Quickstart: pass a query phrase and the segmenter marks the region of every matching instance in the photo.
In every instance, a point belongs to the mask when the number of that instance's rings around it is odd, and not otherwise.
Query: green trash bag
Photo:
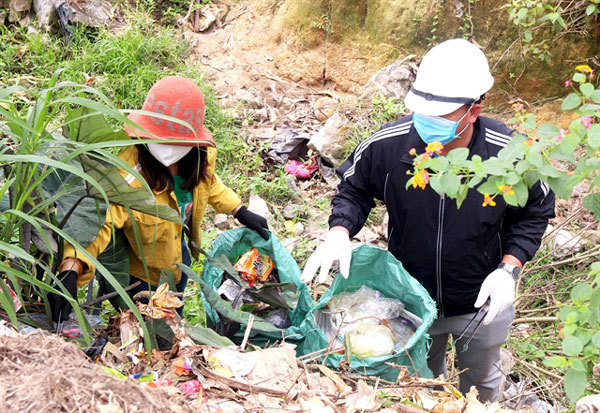
[[[230,262],[235,262],[240,256],[253,247],[272,258],[281,283],[290,283],[293,288],[294,303],[289,311],[291,326],[285,329],[278,329],[274,325],[256,317],[249,336],[251,344],[263,346],[284,340],[296,345],[299,352],[304,346],[304,323],[314,304],[307,286],[300,280],[301,272],[296,262],[280,241],[272,233],[266,241],[254,231],[244,227],[230,230],[223,233],[214,241],[208,254],[215,260],[223,254]],[[242,325],[240,331],[234,335],[233,340],[239,343],[242,339],[248,319],[249,313],[239,310],[234,310],[229,302],[219,298],[217,291],[223,281],[223,269],[216,267],[213,260],[206,259],[201,277],[202,297],[208,326],[213,327],[219,322],[220,318],[219,312],[223,314],[233,314]]]
[[[324,309],[332,297],[341,293],[355,291],[364,285],[374,290],[379,290],[385,297],[400,299],[405,305],[406,310],[419,316],[423,322],[405,345],[406,350],[384,356],[359,358],[352,356],[350,363],[350,370],[355,373],[371,376],[377,376],[390,381],[396,381],[400,370],[385,364],[389,362],[396,364],[407,366],[411,375],[430,378],[431,372],[426,364],[429,345],[429,336],[427,332],[437,314],[435,303],[421,284],[410,275],[390,252],[373,246],[363,245],[353,250],[349,279],[337,276],[330,287],[316,304],[313,310]],[[328,348],[329,343],[324,333],[316,324],[314,315],[311,311],[307,316],[305,337],[304,355]],[[338,367],[345,355],[331,354],[317,360],[335,368]]]

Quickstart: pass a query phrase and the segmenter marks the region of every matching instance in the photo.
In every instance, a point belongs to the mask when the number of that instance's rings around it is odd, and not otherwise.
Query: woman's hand
[[[269,238],[269,234],[266,230],[268,229],[268,225],[267,220],[263,217],[250,211],[244,206],[240,206],[234,213],[234,217],[243,225],[257,232],[263,239],[268,240]]]

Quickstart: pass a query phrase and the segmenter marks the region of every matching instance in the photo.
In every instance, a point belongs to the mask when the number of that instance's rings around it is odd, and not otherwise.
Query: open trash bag
[[[205,259],[201,280],[204,284],[202,298],[208,326],[214,328],[223,318],[224,313],[231,319],[240,324],[240,328],[235,333],[232,339],[238,342],[242,341],[250,313],[233,307],[231,302],[223,299],[218,292],[224,281],[232,284],[232,280],[224,274],[224,270],[218,266],[215,260],[224,255],[230,262],[235,261],[253,247],[257,249],[260,253],[268,255],[274,263],[274,270],[277,274],[278,281],[288,285],[276,288],[282,293],[277,295],[283,297],[289,305],[286,316],[288,326],[284,328],[279,328],[267,319],[256,316],[252,324],[252,330],[249,337],[252,344],[261,346],[283,340],[295,344],[298,350],[302,348],[306,329],[302,324],[306,322],[306,318],[314,304],[307,286],[300,280],[301,272],[296,262],[280,241],[273,235],[266,241],[254,231],[246,228],[237,228],[222,233],[212,244],[209,254],[213,259]],[[259,283],[255,283],[252,291],[263,288]]]
[[[305,354],[328,348],[330,341],[324,331],[320,328],[315,316],[327,311],[327,307],[333,297],[343,293],[355,292],[364,286],[380,292],[383,299],[399,299],[407,311],[417,316],[421,322],[405,344],[391,354],[382,356],[358,358],[353,354],[350,361],[350,370],[360,374],[379,377],[391,381],[397,380],[399,370],[385,363],[391,363],[407,366],[411,375],[417,374],[421,377],[431,377],[431,372],[427,366],[427,360],[429,336],[427,332],[436,316],[436,305],[422,285],[409,274],[395,257],[386,250],[368,245],[363,245],[353,250],[349,279],[337,276],[330,287],[315,305],[312,312],[307,315],[306,324],[312,327],[306,331],[305,345],[303,349]],[[345,355],[331,354],[318,359],[333,367],[338,367]],[[372,339],[376,338],[378,332],[370,332]],[[352,352],[351,343],[344,346]]]

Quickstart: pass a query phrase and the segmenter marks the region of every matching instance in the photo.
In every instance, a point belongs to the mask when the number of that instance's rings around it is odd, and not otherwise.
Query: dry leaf
[[[333,381],[336,385],[338,392],[343,393],[341,394],[352,391],[352,388],[345,383],[334,371],[323,365],[319,365],[318,367],[320,371]]]
[[[315,396],[308,400],[299,399],[300,405],[303,411],[309,413],[335,413],[335,410],[331,407],[326,405],[318,396]]]
[[[357,384],[357,391],[353,393],[346,397],[346,401],[345,406],[348,413],[355,412],[353,411],[371,410],[379,407],[376,401],[376,392],[374,388],[365,383],[363,380],[359,380]]]

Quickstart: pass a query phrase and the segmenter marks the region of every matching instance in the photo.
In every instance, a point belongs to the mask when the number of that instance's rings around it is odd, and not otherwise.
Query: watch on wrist
[[[515,281],[518,280],[521,274],[521,269],[519,266],[511,264],[505,263],[500,263],[498,267],[498,269],[502,269],[508,272]]]

